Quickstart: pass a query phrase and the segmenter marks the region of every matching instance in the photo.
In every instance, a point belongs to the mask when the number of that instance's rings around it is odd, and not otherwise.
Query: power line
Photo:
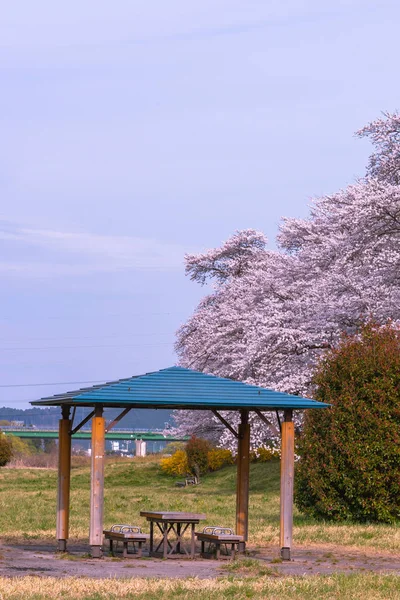
[[[133,344],[111,345],[99,345],[77,346],[56,346],[34,347],[4,347],[0,348],[0,351],[19,350],[41,350],[76,349],[88,349],[111,348],[141,347],[167,346],[166,345],[170,346],[175,344],[173,342],[146,344]]]
[[[117,316],[121,316],[121,313],[107,313],[109,314],[98,315],[94,314],[68,315],[57,314],[52,316],[36,315],[33,314],[29,316],[39,318],[42,320],[51,320],[58,319],[62,320],[73,319],[78,319],[94,317],[100,319]],[[181,312],[155,312],[151,313],[130,313],[126,314],[126,318],[138,317],[157,316],[183,315],[187,316],[187,313]],[[15,318],[21,319],[21,315],[14,315],[0,316],[0,320],[11,320]]]
[[[88,336],[62,336],[42,337],[26,338],[14,340],[3,340],[3,343],[14,343],[26,341],[58,340],[69,340],[78,339],[82,340],[91,339],[111,339],[121,337],[137,337],[156,336],[175,335],[175,332],[170,332],[164,333],[159,332],[149,333],[136,333],[124,332],[119,334],[104,335]]]
[[[7,414],[7,413],[2,414],[1,411],[4,408],[10,409],[11,408],[17,411],[22,411],[33,410],[33,408],[39,408],[37,407],[33,407],[25,409],[26,408],[16,408],[8,406],[2,406],[4,407],[0,407],[0,420],[5,416],[11,417],[12,416],[16,414],[14,413]],[[40,400],[41,398],[36,397],[36,398],[18,400],[18,404],[21,404],[28,403]],[[41,418],[47,415],[42,415],[39,413],[34,413],[28,414],[29,417],[33,417],[37,416]],[[40,407],[40,410],[43,411],[48,408],[55,408],[52,406],[47,406],[45,407]],[[79,407],[79,409],[83,409],[83,407]],[[1,430],[1,425],[0,428]]]
[[[33,383],[27,384],[0,384],[0,388],[9,388],[30,387],[50,386],[63,385],[73,385],[78,384],[97,383],[101,383],[105,380],[90,380],[86,381],[80,381],[58,382]]]

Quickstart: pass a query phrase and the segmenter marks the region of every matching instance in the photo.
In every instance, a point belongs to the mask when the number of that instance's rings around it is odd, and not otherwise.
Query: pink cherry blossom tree
[[[367,169],[367,176],[388,182],[394,184],[400,184],[400,114],[397,112],[392,113],[384,112],[383,117],[370,123],[355,133],[359,137],[369,137],[375,147],[375,151],[370,157]]]
[[[176,347],[181,365],[217,375],[296,394],[311,395],[310,380],[314,365],[323,352],[337,342],[342,332],[355,332],[363,322],[373,317],[375,321],[400,320],[400,187],[397,183],[400,161],[400,117],[396,114],[387,114],[384,119],[373,122],[357,134],[371,136],[376,151],[372,156],[364,179],[335,194],[316,199],[311,205],[309,218],[303,219],[283,219],[278,236],[278,251],[268,250],[266,237],[261,232],[246,230],[237,232],[220,247],[202,254],[186,256],[186,272],[194,282],[212,284],[212,290],[201,302],[191,317],[178,331]],[[177,412],[175,417],[178,431],[211,436],[221,444],[235,448],[236,442],[232,435],[209,413]],[[266,438],[279,442],[278,420],[272,415],[270,428],[253,416],[253,447],[259,447]],[[234,424],[238,416],[233,413],[224,416]],[[300,415],[296,424],[302,425]]]

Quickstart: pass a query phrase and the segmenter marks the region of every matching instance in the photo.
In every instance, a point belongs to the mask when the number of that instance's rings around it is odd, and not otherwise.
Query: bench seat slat
[[[200,540],[211,541],[219,541],[231,543],[240,542],[244,541],[244,537],[240,535],[233,534],[211,534],[199,532],[195,532],[196,538]]]
[[[108,530],[103,530],[103,534],[105,535],[106,539],[112,538],[116,540],[130,540],[144,541],[150,538],[150,534],[131,532],[122,533],[118,532],[112,532]]]

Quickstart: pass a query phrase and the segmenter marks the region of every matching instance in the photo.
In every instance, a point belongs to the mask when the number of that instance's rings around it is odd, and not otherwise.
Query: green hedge
[[[10,439],[0,430],[0,467],[4,466],[11,460],[13,452],[12,449],[12,443]]]
[[[390,324],[380,328],[373,323],[364,327],[359,336],[344,339],[338,348],[329,352],[320,365],[314,379],[317,390],[315,399],[334,405],[331,409],[307,411],[303,434],[299,441],[298,451],[300,459],[297,465],[295,484],[295,500],[299,509],[309,515],[338,521],[348,519],[363,522],[373,521],[390,523],[400,518],[400,335]]]

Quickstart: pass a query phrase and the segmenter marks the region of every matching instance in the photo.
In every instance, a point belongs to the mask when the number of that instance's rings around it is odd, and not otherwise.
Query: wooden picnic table
[[[163,558],[167,558],[175,554],[184,554],[193,559],[195,555],[195,525],[201,521],[206,519],[206,515],[202,514],[185,512],[162,512],[164,511],[155,512],[141,511],[140,515],[146,518],[150,523],[150,556],[163,556]],[[154,549],[154,523],[162,535],[162,539]],[[190,549],[189,552],[182,538],[190,527]]]

